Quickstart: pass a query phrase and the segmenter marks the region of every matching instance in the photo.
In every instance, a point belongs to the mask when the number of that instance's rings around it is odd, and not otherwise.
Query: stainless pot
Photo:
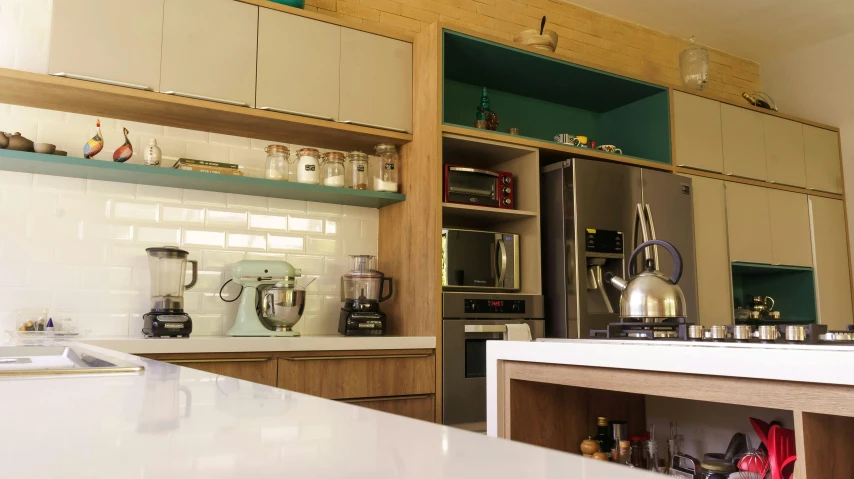
[[[282,287],[277,286],[259,287],[260,304],[258,314],[261,319],[269,329],[277,331],[291,331],[292,327],[300,320],[304,310],[306,293],[304,289],[296,289],[292,287]]]
[[[604,279],[621,292],[620,303],[620,317],[625,318],[685,318],[687,309],[685,297],[681,289],[677,284],[682,274],[682,257],[672,244],[661,240],[650,240],[639,245],[632,253],[628,261],[629,268],[628,281],[608,273]],[[654,269],[654,261],[650,258],[646,258],[644,271],[639,274],[635,273],[637,255],[646,248],[655,245],[663,246],[673,257],[674,265],[674,271],[670,277]]]

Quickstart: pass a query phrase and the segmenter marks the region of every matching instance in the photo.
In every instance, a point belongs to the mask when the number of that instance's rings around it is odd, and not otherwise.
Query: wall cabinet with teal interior
[[[600,71],[451,31],[445,30],[443,36],[443,120],[445,124],[473,128],[483,86],[488,89],[491,109],[498,114],[500,122],[497,132],[504,133],[510,128],[519,128],[521,136],[551,142],[557,134],[566,133],[586,136],[598,145],[614,145],[621,149],[624,155],[667,164],[671,164],[670,121],[669,97],[667,88]]]
[[[749,309],[752,296],[771,296],[774,300],[774,310],[781,312],[780,320],[736,320],[736,324],[767,324],[771,321],[781,324],[789,323],[808,324],[817,322],[815,275],[812,268],[804,267],[732,262],[733,299],[734,307],[743,307]]]

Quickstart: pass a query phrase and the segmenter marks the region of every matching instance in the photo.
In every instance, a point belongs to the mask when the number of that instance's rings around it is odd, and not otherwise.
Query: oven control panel
[[[464,305],[466,313],[479,313],[502,314],[525,314],[525,300],[504,300],[482,299],[464,299]]]

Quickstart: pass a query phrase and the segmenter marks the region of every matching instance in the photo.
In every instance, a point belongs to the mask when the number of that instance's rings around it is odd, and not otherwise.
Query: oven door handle
[[[498,261],[498,268],[499,272],[498,283],[497,285],[500,287],[504,285],[504,280],[506,275],[508,258],[507,255],[507,249],[504,241],[500,237],[497,241],[499,248],[500,253],[497,259]]]
[[[497,177],[501,176],[497,173],[489,170],[485,170],[465,167],[448,167],[449,171],[459,172],[474,173],[487,175]]]
[[[502,333],[506,332],[506,325],[465,325],[464,328],[465,333]]]

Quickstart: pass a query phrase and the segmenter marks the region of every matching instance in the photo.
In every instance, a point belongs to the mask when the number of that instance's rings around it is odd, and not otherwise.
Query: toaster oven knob
[[[503,190],[502,189],[504,195],[509,195],[511,192],[511,188],[507,187],[504,187]]]
[[[510,198],[504,198],[503,200],[503,204],[506,206],[510,206],[512,202]]]
[[[505,176],[502,178],[502,182],[506,185],[511,183],[511,178],[507,176]]]

